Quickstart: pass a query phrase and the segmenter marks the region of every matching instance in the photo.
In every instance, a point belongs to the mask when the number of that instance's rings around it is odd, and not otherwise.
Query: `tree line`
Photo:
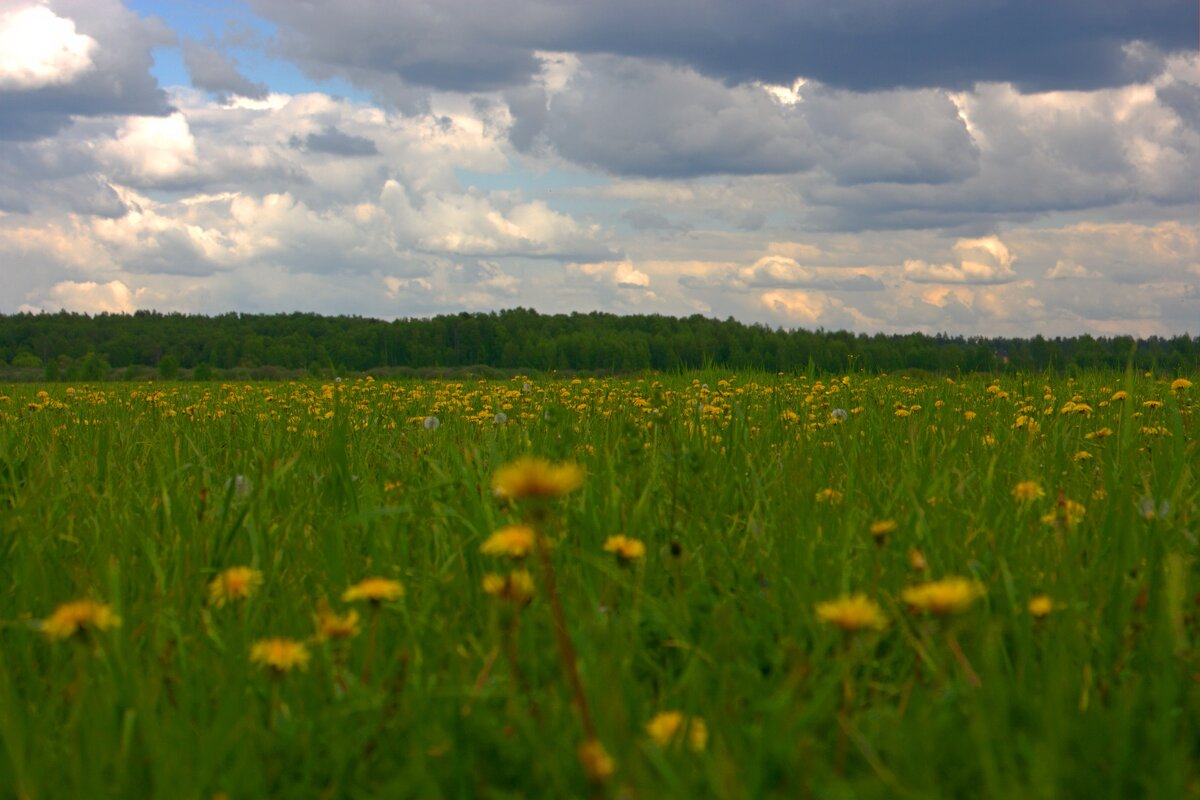
[[[544,314],[518,307],[505,311],[384,320],[352,316],[324,316],[310,313],[197,315],[140,311],[130,315],[69,313],[0,315],[0,370],[10,377],[35,373],[47,379],[99,379],[154,370],[164,377],[214,377],[230,371],[262,369],[320,374],[431,367],[485,367],[514,370],[565,370],[603,372],[669,371],[713,366],[777,371],[861,369],[871,371],[981,372],[1123,368],[1178,370],[1200,365],[1200,341],[1186,334],[1170,338],[1096,337],[1017,338],[910,334],[857,334],[844,331],[785,329],[694,315],[684,318],[659,315],[622,316],[606,313]]]

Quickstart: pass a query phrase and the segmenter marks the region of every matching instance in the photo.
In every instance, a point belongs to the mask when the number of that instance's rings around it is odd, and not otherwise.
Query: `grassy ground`
[[[1104,374],[921,381],[893,378],[710,373],[634,380],[49,386],[0,386],[0,797],[788,797],[1200,798],[1200,601],[1197,391],[1174,376]],[[495,471],[526,453],[583,468],[583,484],[555,500],[497,498]],[[504,524],[532,521],[549,563],[481,554],[481,544]],[[847,631],[817,614],[818,603],[863,592],[887,625]],[[922,613],[904,589],[955,575],[971,581],[954,613]],[[272,636],[303,643],[308,663],[272,668],[250,660],[253,645]],[[525,570],[534,592],[528,606],[483,592],[485,578]],[[371,576],[401,583],[404,596],[375,603],[343,601],[346,589]],[[323,601],[337,616],[357,612],[357,636],[316,637]],[[216,596],[210,584],[232,566],[250,568],[245,598]],[[667,710],[688,718],[672,741],[658,743],[646,724]],[[595,758],[581,764],[579,746],[593,736],[611,760],[611,776]],[[641,541],[624,561],[604,548],[616,533]],[[71,628],[64,602],[92,599]]]

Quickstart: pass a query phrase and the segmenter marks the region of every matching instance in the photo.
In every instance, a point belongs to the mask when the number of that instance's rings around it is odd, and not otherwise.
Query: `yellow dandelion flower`
[[[615,773],[615,763],[600,741],[596,739],[589,739],[581,744],[576,751],[582,768],[587,778],[595,783],[604,783]]]
[[[251,596],[263,582],[263,577],[260,571],[244,566],[236,566],[227,569],[217,575],[208,585],[209,601],[215,607],[220,608],[229,603],[245,600]]]
[[[517,524],[505,526],[491,534],[481,545],[480,552],[486,555],[505,556],[515,559],[519,559],[528,555],[535,545],[537,535],[534,529],[529,526]]]
[[[708,740],[708,732],[706,724],[702,718],[694,716],[686,716],[681,712],[673,710],[658,713],[646,724],[645,729],[653,741],[660,747],[666,748],[683,739],[685,733],[688,747],[696,752],[701,752],[706,748]]]
[[[315,618],[317,638],[321,640],[332,639],[347,639],[352,638],[360,633],[359,616],[358,611],[352,610],[342,616],[338,614],[330,607],[323,597],[319,602]]]
[[[1073,459],[1075,461],[1082,461],[1089,460],[1093,458],[1093,456],[1090,452],[1081,450],[1074,454]]]
[[[645,556],[645,544],[639,540],[621,535],[615,535],[608,538],[602,547],[605,552],[613,553],[621,564],[626,565]]]
[[[1190,380],[1183,378],[1178,378],[1173,381],[1170,386],[1171,390],[1174,391],[1183,390],[1191,388],[1192,384]]]
[[[1028,603],[1028,610],[1031,615],[1038,619],[1044,618],[1054,610],[1055,604],[1049,596],[1043,594],[1031,598]]]
[[[260,665],[278,676],[296,669],[306,669],[311,656],[303,642],[286,638],[269,638],[257,642],[251,647],[250,658],[251,662]]]
[[[949,577],[941,580],[928,582],[906,588],[902,591],[901,596],[905,603],[916,609],[937,615],[944,615],[963,612],[976,600],[985,594],[984,587],[979,582],[960,577]]]
[[[823,502],[833,504],[840,503],[843,499],[843,494],[832,488],[826,488],[816,493],[815,498],[816,502]]]
[[[974,420],[977,416],[977,412],[969,410],[964,412],[964,420],[969,421]]]
[[[1061,521],[1068,527],[1074,527],[1086,515],[1086,508],[1078,502],[1069,499],[1065,499],[1057,503],[1055,510],[1043,515],[1041,519],[1043,523],[1053,525]]]
[[[562,496],[582,486],[584,477],[583,470],[574,463],[554,464],[539,457],[523,457],[498,469],[493,475],[491,484],[494,495],[500,499],[552,498]]]
[[[817,615],[821,620],[835,625],[845,631],[855,631],[865,629],[883,630],[888,623],[878,605],[864,594],[854,594],[816,604]]]
[[[1143,401],[1142,406],[1148,409],[1154,410],[1162,407],[1162,402],[1157,400],[1148,400],[1144,402]]]
[[[532,578],[529,572],[525,570],[514,570],[506,576],[493,573],[485,574],[482,582],[482,586],[485,593],[499,600],[505,600],[518,605],[525,605],[532,599],[534,592],[534,586]]]
[[[387,601],[393,601],[404,595],[403,585],[397,581],[380,577],[371,577],[363,580],[347,589],[342,596],[343,602],[352,602],[366,600],[377,605]]]
[[[907,559],[909,566],[913,571],[922,572],[926,570],[928,566],[925,558],[922,552],[916,548],[912,548],[907,555]]]
[[[1016,500],[1022,503],[1030,502],[1044,496],[1044,491],[1040,485],[1036,482],[1031,480],[1026,480],[1017,483],[1012,490],[1013,495]]]
[[[92,631],[103,631],[120,626],[121,618],[114,614],[110,605],[86,599],[73,601],[60,605],[41,625],[42,632],[53,640],[65,640],[77,636],[81,637]]]
[[[1116,402],[1123,401],[1129,398],[1128,392],[1122,390],[1118,390],[1111,395],[1110,402]]]
[[[869,530],[870,534],[877,542],[882,543],[887,536],[898,529],[898,524],[893,518],[872,521]]]

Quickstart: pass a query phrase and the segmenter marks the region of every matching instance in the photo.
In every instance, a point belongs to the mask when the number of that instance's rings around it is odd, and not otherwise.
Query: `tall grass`
[[[1200,797],[1200,693],[1196,391],[1152,376],[1098,373],[1071,380],[1029,375],[998,382],[706,372],[693,375],[574,381],[97,385],[0,387],[0,795],[16,797],[572,797]],[[589,783],[576,753],[584,736],[535,559],[536,598],[520,612],[480,590],[485,573],[506,569],[478,551],[483,539],[520,515],[493,496],[489,480],[497,468],[527,452],[583,466],[586,482],[547,510],[554,576],[597,735],[616,766],[607,783]],[[401,581],[405,597],[379,606],[376,637],[363,633],[346,643],[312,641],[309,668],[276,675],[249,662],[252,643],[275,635],[309,641],[321,597],[341,611],[343,590],[368,575]],[[963,613],[941,618],[915,613],[900,598],[905,586],[954,574],[980,581],[987,593]],[[122,626],[54,642],[40,626],[63,602],[85,597],[111,604]],[[816,603],[860,591],[878,603],[890,622],[883,632],[847,633],[817,618]],[[704,750],[655,744],[644,725],[664,709],[704,719],[710,734]],[[262,572],[263,584],[248,600],[215,607],[206,587],[221,570],[244,564]],[[618,532],[645,542],[645,557],[623,564],[602,548]],[[1025,503],[1012,495],[1018,481],[1036,481],[1045,496]],[[1054,610],[1037,619],[1027,604],[1044,593]],[[868,529],[885,518],[898,524],[880,543]]]

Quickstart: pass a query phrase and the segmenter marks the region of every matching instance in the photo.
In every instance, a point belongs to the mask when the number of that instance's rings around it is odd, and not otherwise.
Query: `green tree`
[[[104,380],[109,369],[109,363],[104,357],[98,354],[93,351],[87,354],[80,365],[79,375],[81,380],[88,381],[100,381]]]
[[[179,367],[179,360],[172,355],[166,355],[159,360],[158,367],[158,372],[160,377],[165,380],[173,380],[178,377]]]
[[[12,367],[20,369],[35,369],[42,366],[42,360],[37,356],[30,352],[19,352],[12,358]]]

